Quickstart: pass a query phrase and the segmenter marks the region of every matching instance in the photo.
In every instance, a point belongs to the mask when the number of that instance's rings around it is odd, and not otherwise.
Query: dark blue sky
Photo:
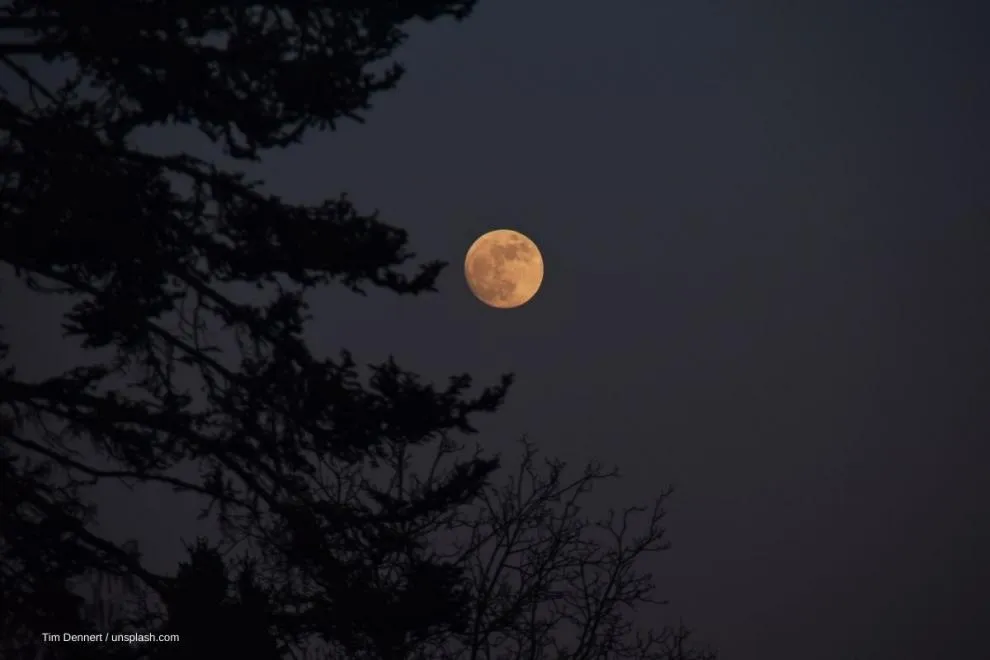
[[[314,298],[314,346],[330,354],[345,346],[369,361],[393,352],[403,365],[436,377],[467,370],[484,380],[514,370],[519,381],[504,411],[483,424],[482,442],[498,448],[526,432],[548,452],[580,461],[594,456],[618,463],[625,475],[606,503],[646,500],[668,482],[680,486],[669,515],[672,548],[655,566],[671,611],[736,660],[898,660],[990,656],[990,643],[978,635],[990,616],[990,483],[990,74],[990,12],[978,2],[869,0],[817,2],[484,1],[468,22],[417,29],[400,58],[411,71],[397,92],[380,99],[366,126],[351,125],[269,158],[260,169],[272,190],[297,201],[315,201],[347,189],[357,202],[408,230],[421,256],[450,260],[438,295],[402,300],[378,292],[363,300],[335,290]],[[476,236],[496,226],[519,229],[538,242],[547,262],[544,288],[529,305],[509,312],[487,308],[471,297],[460,272],[463,254]],[[184,520],[170,506],[150,497],[115,502],[116,524],[128,529],[155,507],[152,558],[175,557]]]

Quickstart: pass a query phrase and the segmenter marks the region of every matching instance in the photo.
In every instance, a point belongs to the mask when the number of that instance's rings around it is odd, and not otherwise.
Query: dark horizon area
[[[976,1],[781,3],[535,3],[482,1],[469,20],[417,27],[398,58],[410,71],[396,91],[377,97],[366,125],[350,124],[266,157],[250,170],[286,200],[311,203],[345,191],[364,209],[380,208],[383,221],[406,229],[419,258],[450,261],[435,294],[401,297],[376,291],[363,298],[332,286],[312,297],[311,347],[321,357],[347,347],[361,364],[394,356],[403,366],[433,380],[468,371],[483,386],[509,370],[518,378],[503,410],[482,420],[478,441],[495,452],[527,434],[545,454],[580,464],[593,457],[618,466],[624,476],[594,500],[604,507],[645,502],[673,483],[668,523],[671,548],[652,565],[671,621],[683,621],[729,660],[942,660],[989,657],[990,585],[990,142],[990,6]],[[519,230],[537,242],[546,264],[542,289],[522,308],[500,311],[478,303],[463,280],[463,256],[476,237],[496,227]],[[150,565],[165,571],[181,557],[182,542],[211,527],[195,522],[196,504],[159,487],[130,494],[101,490],[101,525],[113,538],[138,537]],[[3,271],[4,330],[24,379],[53,375],[79,363],[80,351],[59,337],[61,306],[9,285]],[[150,150],[211,153],[185,130],[161,129],[141,135]]]

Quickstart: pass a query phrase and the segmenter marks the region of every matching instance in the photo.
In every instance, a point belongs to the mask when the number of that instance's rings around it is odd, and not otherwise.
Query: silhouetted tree
[[[293,2],[249,5],[225,2],[12,2],[1,19],[3,67],[24,84],[25,101],[0,100],[2,167],[0,257],[33,292],[68,294],[74,302],[63,327],[87,349],[109,349],[109,356],[40,382],[25,382],[7,368],[0,389],[6,419],[3,482],[18,492],[5,502],[4,559],[23,573],[37,574],[42,566],[60,566],[18,604],[7,632],[27,643],[37,637],[32,619],[71,609],[71,581],[91,569],[136,577],[157,594],[169,594],[173,580],[147,571],[138,556],[96,535],[82,501],[79,486],[108,479],[169,483],[177,490],[202,494],[217,506],[227,536],[241,535],[290,558],[318,537],[326,546],[326,571],[345,576],[326,585],[336,625],[346,629],[348,604],[359,589],[356,567],[337,559],[353,535],[371,534],[382,514],[371,505],[319,507],[327,470],[338,464],[374,460],[382,437],[400,436],[423,442],[442,430],[471,432],[471,414],[497,409],[509,382],[469,397],[470,378],[458,376],[444,389],[418,383],[392,361],[374,367],[369,381],[346,352],[336,359],[314,357],[302,339],[307,291],[335,280],[360,293],[370,285],[409,295],[432,290],[442,264],[431,261],[409,277],[398,270],[412,259],[405,233],[359,211],[344,197],[311,206],[292,204],[262,191],[237,171],[184,154],[156,155],[137,148],[132,135],[138,127],[192,125],[237,159],[256,159],[261,150],[296,143],[308,128],[324,128],[345,117],[360,119],[374,93],[394,87],[402,72],[399,66],[379,67],[405,38],[404,26],[415,18],[464,17],[473,3],[454,0],[396,3]],[[38,55],[48,61],[67,59],[75,68],[59,83],[46,81],[14,55]],[[465,474],[460,496],[471,497],[496,464],[479,460]],[[210,334],[221,328],[239,344],[236,352],[211,344]],[[201,478],[183,477],[174,469],[186,460],[201,466]],[[254,297],[238,299],[234,285],[247,283],[262,289]],[[445,504],[428,494],[418,505],[425,511]],[[28,596],[43,592],[60,596],[35,603]],[[52,555],[31,556],[39,543]]]
[[[653,577],[645,568],[650,558],[668,548],[662,524],[669,487],[648,505],[590,513],[588,497],[596,487],[619,477],[618,472],[592,460],[577,474],[570,474],[564,461],[541,458],[534,444],[524,438],[520,444],[520,456],[504,481],[484,487],[476,501],[451,502],[449,507],[419,521],[418,526],[397,525],[396,537],[412,540],[435,562],[444,562],[462,574],[463,620],[437,636],[423,636],[402,656],[438,660],[610,659],[661,660],[702,660],[716,657],[687,643],[688,631],[682,626],[636,625],[662,615]],[[429,448],[386,439],[386,453],[376,480],[391,486],[381,497],[393,511],[446,483],[471,460],[465,445],[446,437]],[[410,618],[399,629],[415,629],[415,618],[429,602],[404,600],[400,594],[392,611]],[[352,471],[341,475],[348,490],[359,491],[369,474]],[[379,610],[371,605],[362,614],[370,630]],[[367,551],[380,553],[384,546],[376,542]],[[387,565],[396,559],[382,553],[381,560]]]
[[[218,549],[199,543],[179,573],[183,586],[170,596],[169,630],[183,630],[183,639],[234,639],[239,631],[265,635],[260,641],[234,640],[245,649],[263,649],[307,629],[323,639],[318,657],[378,658],[393,657],[439,660],[607,659],[654,660],[711,660],[717,657],[689,642],[689,632],[684,626],[637,625],[637,621],[656,621],[665,603],[655,598],[656,584],[645,566],[650,557],[668,548],[662,523],[669,487],[648,505],[590,513],[588,500],[595,488],[619,477],[618,472],[592,460],[577,474],[570,474],[562,460],[541,459],[534,445],[524,438],[518,461],[502,484],[486,486],[475,501],[454,504],[411,527],[394,523],[379,530],[414,546],[421,571],[407,570],[404,584],[391,582],[392,594],[377,587],[389,576],[372,570],[363,575],[370,595],[353,598],[348,620],[366,635],[362,642],[335,629],[326,603],[314,598],[309,616],[297,617],[270,609],[270,594],[255,581],[253,567],[241,567],[238,579],[230,578]],[[467,461],[466,447],[447,438],[428,449],[386,440],[385,458],[373,476],[365,468],[342,471],[340,484],[345,491],[359,492],[369,477],[391,484],[386,496],[394,503],[416,500],[417,493],[431,491],[431,482],[444,482]],[[368,542],[365,550],[380,567],[401,565],[405,550],[381,542],[382,536]],[[429,632],[420,622],[435,621],[436,603],[428,597],[430,585],[441,598],[459,593],[446,625]],[[314,546],[300,562],[317,568],[323,564],[321,546]],[[155,657],[168,657],[182,647],[161,646]],[[209,653],[209,644],[196,645],[196,652]],[[435,570],[438,564],[449,566],[451,573]],[[419,575],[422,587],[409,589]]]
[[[668,549],[663,525],[664,505],[672,490],[668,487],[648,506],[631,506],[590,515],[586,498],[597,486],[619,477],[619,473],[592,460],[577,476],[568,474],[565,463],[556,459],[539,459],[535,446],[525,439],[519,464],[502,486],[485,488],[480,506],[467,508],[464,515],[450,521],[449,528],[462,532],[454,544],[458,565],[465,566],[473,594],[471,627],[455,644],[445,644],[440,658],[524,659],[529,658],[683,660],[715,657],[685,644],[688,634],[683,627],[650,626],[639,629],[635,621],[659,615],[655,581],[643,565],[651,556]]]
[[[231,657],[254,658],[261,660],[274,660],[281,657],[284,650],[276,638],[277,629],[271,596],[257,581],[252,563],[243,559],[236,573],[232,575],[220,552],[201,539],[190,550],[190,560],[180,565],[176,580],[164,598],[168,608],[168,620],[161,630],[166,633],[178,633],[182,642],[177,644],[162,643],[149,649],[156,659],[212,660],[221,652]]]
[[[249,648],[262,657],[279,657],[318,638],[332,657],[408,658],[455,643],[476,645],[480,634],[522,635],[526,631],[509,600],[482,593],[466,557],[445,557],[431,533],[438,521],[478,501],[499,460],[474,454],[411,489],[383,478],[396,458],[473,433],[472,417],[499,408],[512,378],[471,396],[471,378],[460,374],[441,387],[423,382],[390,359],[362,370],[346,350],[334,359],[314,356],[303,340],[309,291],[334,282],[362,295],[370,286],[406,295],[431,291],[444,264],[429,261],[409,275],[402,269],[413,260],[405,232],[355,208],[344,195],[312,206],[291,203],[265,192],[238,168],[180,153],[153,153],[137,146],[136,130],[157,126],[191,126],[225,151],[226,163],[257,160],[265,150],[297,144],[309,129],[333,128],[343,118],[361,121],[376,93],[394,88],[403,70],[389,61],[412,21],[467,17],[475,0],[233,2],[16,0],[0,10],[0,65],[6,74],[0,112],[0,259],[36,296],[65,296],[71,303],[62,327],[93,359],[44,380],[27,381],[12,367],[7,344],[0,344],[0,431],[2,640],[0,654],[8,658],[83,657],[93,649],[41,646],[39,631],[98,630],[78,595],[79,584],[94,574],[126,580],[133,598],[115,619],[121,626],[188,633],[189,646],[115,648],[120,657],[207,657],[205,619],[225,630],[250,630]],[[176,576],[149,571],[136,548],[100,536],[84,489],[104,481],[127,484],[162,483],[203,497],[224,532],[222,549],[196,544]],[[611,618],[587,629],[586,649],[604,649]],[[67,64],[63,77],[39,73],[38,61]],[[216,653],[233,652],[224,640]]]

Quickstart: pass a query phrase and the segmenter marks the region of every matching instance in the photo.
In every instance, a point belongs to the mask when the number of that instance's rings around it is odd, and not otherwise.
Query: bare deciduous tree
[[[672,487],[663,488],[649,504],[593,513],[593,490],[619,477],[618,471],[591,460],[578,474],[570,474],[565,461],[542,457],[535,444],[524,437],[515,467],[501,483],[487,486],[475,502],[456,505],[411,531],[421,536],[432,557],[463,569],[466,582],[468,618],[463,630],[452,631],[431,641],[418,651],[423,657],[441,660],[703,660],[717,657],[688,643],[689,632],[683,625],[652,626],[667,601],[658,599],[656,582],[647,568],[653,558],[668,548],[663,520]],[[429,462],[415,460],[408,446],[393,443],[389,462],[380,478],[392,484],[393,505],[457,471],[465,447],[448,439],[440,443]],[[413,467],[417,461],[429,467],[417,473]]]

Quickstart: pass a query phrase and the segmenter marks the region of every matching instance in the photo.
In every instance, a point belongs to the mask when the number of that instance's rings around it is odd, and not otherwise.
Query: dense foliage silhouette
[[[258,160],[265,150],[297,144],[310,129],[333,129],[341,119],[362,121],[374,94],[394,88],[404,71],[389,60],[412,22],[467,17],[474,0],[228,2],[39,0],[0,8],[0,60],[5,94],[0,101],[0,254],[7,286],[26,286],[36,298],[68,300],[63,333],[86,349],[79,365],[43,380],[21,378],[9,345],[0,343],[0,449],[1,655],[6,658],[69,657],[293,657],[299,652],[330,658],[692,658],[683,629],[659,628],[637,636],[630,609],[649,605],[653,583],[635,570],[639,557],[664,549],[660,503],[635,527],[631,509],[599,524],[581,514],[577,499],[611,474],[594,465],[568,483],[558,462],[538,463],[533,446],[524,441],[518,472],[498,486],[499,458],[466,446],[475,416],[499,409],[513,378],[476,391],[466,374],[437,387],[389,360],[362,368],[346,350],[331,359],[314,355],[304,340],[308,291],[335,283],[361,295],[373,287],[404,295],[431,292],[444,263],[414,263],[405,232],[354,206],[345,195],[314,205],[294,204],[265,192],[230,162]],[[223,533],[217,544],[200,538],[174,576],[149,569],[135,544],[120,544],[100,535],[88,489],[105,481],[122,485],[159,483],[201,497]],[[136,131],[167,126],[192,126],[225,152],[215,160],[141,150]],[[88,646],[42,644],[40,632],[179,632],[180,644]]]

